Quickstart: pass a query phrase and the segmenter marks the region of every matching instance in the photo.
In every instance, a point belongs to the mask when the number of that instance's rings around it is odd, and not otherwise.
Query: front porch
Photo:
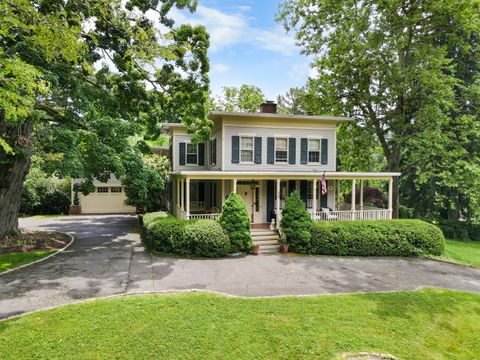
[[[326,172],[325,176],[327,183],[327,193],[322,195],[322,187],[321,180],[323,173],[285,173],[277,174],[239,172],[235,173],[216,171],[183,171],[172,174],[173,189],[171,203],[172,210],[176,217],[184,219],[218,219],[225,200],[232,191],[241,195],[247,205],[252,224],[270,224],[274,219],[274,224],[278,224],[281,219],[281,212],[288,194],[295,190],[299,190],[303,199],[312,218],[317,221],[367,220],[383,220],[392,218],[392,198],[393,176],[398,176],[398,173],[352,173]],[[373,206],[364,202],[364,189],[365,183],[373,180],[376,184],[387,183],[388,200],[384,207]],[[342,191],[350,193],[350,201],[346,201]]]

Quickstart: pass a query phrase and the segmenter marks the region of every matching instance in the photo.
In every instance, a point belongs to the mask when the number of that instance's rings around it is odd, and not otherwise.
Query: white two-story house
[[[231,192],[239,193],[246,203],[252,224],[279,223],[282,208],[289,193],[294,190],[299,190],[313,218],[321,220],[390,219],[392,212],[392,179],[400,173],[361,173],[336,171],[336,129],[338,123],[353,120],[346,117],[296,115],[276,114],[276,103],[265,102],[258,113],[213,112],[208,115],[214,123],[210,138],[207,142],[193,143],[184,125],[180,123],[166,123],[161,130],[171,136],[170,155],[172,164],[171,191],[171,210],[178,218],[218,218],[225,200]],[[360,191],[360,200],[354,198],[359,185],[362,190],[364,181],[374,179],[388,181],[388,207],[384,209],[363,208],[363,191]],[[344,187],[346,179],[351,187],[353,198],[348,207],[340,202],[340,179]],[[322,195],[322,175],[327,179],[327,192]]]

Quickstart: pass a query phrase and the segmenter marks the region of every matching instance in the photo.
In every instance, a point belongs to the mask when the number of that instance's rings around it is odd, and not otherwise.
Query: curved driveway
[[[145,252],[136,233],[136,218],[132,216],[117,215],[83,216],[21,220],[21,228],[53,229],[70,233],[75,236],[75,241],[67,250],[45,261],[0,276],[0,319],[30,311],[78,301],[84,299],[119,294],[144,292],[194,289],[215,291],[243,296],[303,295],[367,291],[412,290],[422,286],[441,287],[476,292],[480,292],[480,270],[472,268],[417,258],[374,258],[270,255],[217,259],[187,259],[153,256]]]

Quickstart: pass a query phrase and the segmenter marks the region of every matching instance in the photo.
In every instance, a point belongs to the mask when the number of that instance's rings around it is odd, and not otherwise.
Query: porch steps
[[[259,253],[263,254],[274,253],[278,252],[280,244],[278,243],[279,235],[277,231],[268,229],[251,229],[251,234],[254,245],[260,245]]]

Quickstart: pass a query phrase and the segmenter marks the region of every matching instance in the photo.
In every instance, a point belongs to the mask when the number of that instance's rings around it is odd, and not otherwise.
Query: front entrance
[[[241,196],[244,201],[246,205],[249,216],[249,218],[252,223],[256,223],[261,222],[261,218],[259,208],[260,210],[260,188],[258,184],[253,187],[249,184],[248,185],[242,184],[237,185],[237,193]]]

